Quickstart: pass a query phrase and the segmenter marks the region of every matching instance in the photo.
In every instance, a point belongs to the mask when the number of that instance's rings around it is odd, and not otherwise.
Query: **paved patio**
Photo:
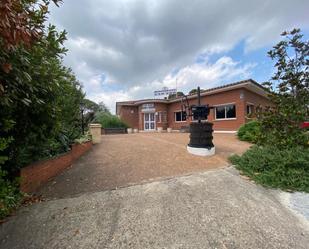
[[[189,133],[140,133],[135,134],[108,135],[102,136],[102,143],[97,145],[70,168],[43,187],[38,193],[48,198],[60,198],[78,195],[84,193],[93,192],[118,188],[175,176],[190,174],[190,173],[225,167],[229,165],[227,158],[234,153],[241,154],[251,145],[248,143],[239,141],[234,134],[214,134],[214,143],[216,147],[216,155],[209,157],[200,157],[189,154],[186,150],[186,146],[189,140]]]

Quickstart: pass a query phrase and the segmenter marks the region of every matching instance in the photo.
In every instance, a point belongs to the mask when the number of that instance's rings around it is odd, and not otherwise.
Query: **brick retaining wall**
[[[43,184],[47,182],[51,178],[57,175],[72,164],[73,162],[89,150],[92,146],[92,141],[86,143],[80,144],[76,144],[72,145],[72,150],[64,154],[54,158],[42,161],[37,162],[30,165],[21,169],[20,173],[21,179],[21,183],[20,187],[21,191],[29,193],[34,191]]]

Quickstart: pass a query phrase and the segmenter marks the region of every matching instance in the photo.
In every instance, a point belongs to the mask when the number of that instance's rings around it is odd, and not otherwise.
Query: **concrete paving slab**
[[[308,248],[309,242],[309,233],[306,228],[292,212],[281,203],[279,197],[280,191],[269,190],[241,178],[232,167],[179,177],[167,180],[89,194],[84,194],[77,197],[59,199],[41,203],[20,209],[16,216],[0,226],[0,248],[16,249],[23,248],[50,248],[142,248],[223,248],[256,248],[260,249],[267,248]]]

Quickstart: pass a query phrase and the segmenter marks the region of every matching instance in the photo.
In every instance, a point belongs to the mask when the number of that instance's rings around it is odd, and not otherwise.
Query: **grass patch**
[[[229,159],[242,173],[248,176],[257,182],[265,186],[283,189],[284,190],[309,192],[309,149],[307,148],[298,147],[287,149],[279,149],[275,147],[267,146],[253,146],[241,156],[235,155],[231,156]]]

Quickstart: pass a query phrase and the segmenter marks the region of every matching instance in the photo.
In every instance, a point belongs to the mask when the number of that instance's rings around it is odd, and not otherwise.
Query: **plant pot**
[[[163,130],[163,127],[158,127],[157,130],[160,134]]]
[[[139,132],[138,129],[134,129],[134,133],[138,133]]]
[[[127,128],[127,132],[128,134],[132,134],[133,133],[133,129],[131,128]]]
[[[172,133],[172,128],[167,128],[167,132],[170,133]]]

